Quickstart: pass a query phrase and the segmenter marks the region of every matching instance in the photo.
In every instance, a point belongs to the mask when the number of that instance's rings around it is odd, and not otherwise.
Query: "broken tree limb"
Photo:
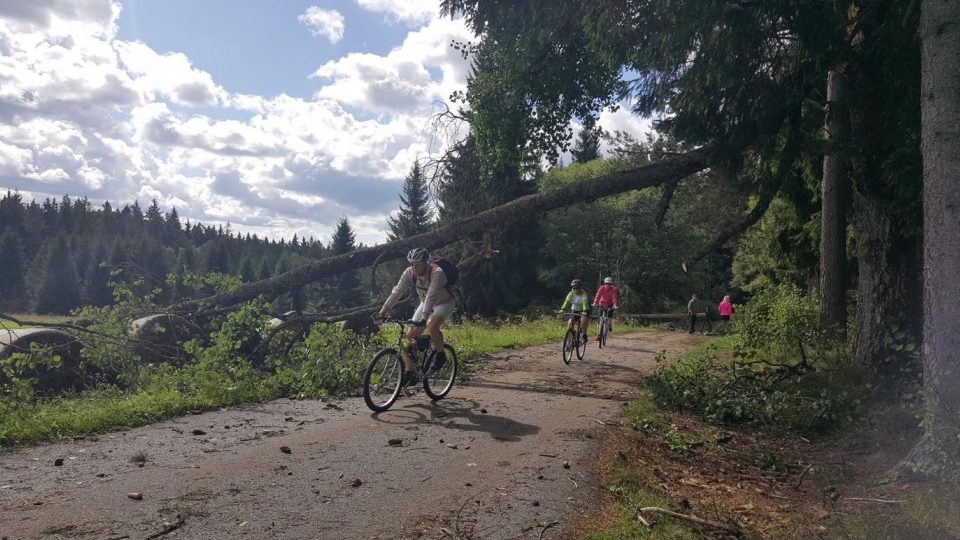
[[[676,188],[679,182],[679,179],[664,183],[661,198],[657,206],[654,218],[654,224],[658,231],[661,229],[667,212],[669,208]]]
[[[731,534],[739,537],[741,533],[740,529],[734,525],[699,518],[695,516],[678,513],[673,511],[657,507],[641,507],[636,510],[637,515],[650,512],[655,513],[660,513],[666,515],[692,523],[725,531]]]
[[[692,265],[714,252],[724,245],[731,239],[741,234],[758,221],[765,213],[771,203],[779,191],[779,185],[774,188],[768,188],[762,192],[757,202],[747,216],[741,221],[731,226],[716,237],[713,242],[706,246],[684,261],[681,266],[685,273]]]
[[[643,188],[657,186],[670,181],[688,176],[707,168],[706,149],[699,149],[683,155],[650,164],[637,169],[617,172],[593,180],[568,184],[552,190],[522,197],[505,204],[454,222],[441,228],[408,238],[319,260],[274,277],[244,285],[232,291],[171,306],[176,311],[193,311],[203,307],[227,306],[251,300],[261,295],[273,296],[327,277],[370,266],[376,261],[384,262],[401,258],[414,246],[433,250],[447,245],[489,228],[536,216],[550,210]]]

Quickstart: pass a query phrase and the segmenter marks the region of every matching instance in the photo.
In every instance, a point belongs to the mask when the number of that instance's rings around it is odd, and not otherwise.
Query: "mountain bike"
[[[572,321],[572,326],[567,331],[564,338],[562,348],[562,356],[564,363],[569,364],[575,351],[577,358],[582,360],[584,356],[586,348],[586,344],[583,339],[583,335],[580,328],[580,319],[581,313],[572,311],[570,312],[560,312],[566,316],[568,321]]]
[[[608,316],[609,308],[604,308],[600,306],[596,306],[599,313],[597,333],[599,348],[603,348],[606,344],[609,332],[608,325]]]
[[[377,352],[366,369],[363,381],[363,397],[368,407],[375,412],[383,412],[390,408],[398,398],[403,388],[404,363],[401,354],[410,354],[417,367],[417,374],[427,395],[434,401],[439,400],[446,396],[452,388],[458,371],[458,364],[455,350],[448,342],[444,346],[446,361],[440,366],[435,365],[436,353],[431,349],[429,336],[419,336],[412,340],[405,337],[407,325],[414,325],[413,321],[387,317],[382,322],[397,324],[399,328],[399,334],[395,348],[386,348]]]

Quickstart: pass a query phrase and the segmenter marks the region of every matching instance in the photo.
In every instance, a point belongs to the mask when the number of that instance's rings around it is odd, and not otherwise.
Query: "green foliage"
[[[9,227],[5,227],[0,235],[0,309],[19,309],[23,307],[25,282],[23,264],[23,248],[21,239],[17,232]]]
[[[716,339],[684,354],[673,363],[659,368],[647,382],[655,400],[661,406],[693,412],[715,422],[752,423],[784,427],[807,433],[824,432],[849,423],[859,414],[860,405],[865,397],[863,376],[846,364],[846,345],[828,337],[817,325],[817,307],[814,299],[789,286],[764,291],[740,310],[735,334]]]
[[[350,332],[339,330],[337,326],[326,324],[314,324],[303,340],[298,342],[286,353],[272,358],[278,380],[284,394],[304,398],[346,394],[354,391],[361,386],[363,372],[373,353],[387,342],[382,333],[368,340]]]
[[[42,275],[33,292],[33,299],[32,308],[34,312],[45,313],[66,314],[72,309],[80,305],[80,282],[66,240],[62,235],[48,242],[43,259]]]

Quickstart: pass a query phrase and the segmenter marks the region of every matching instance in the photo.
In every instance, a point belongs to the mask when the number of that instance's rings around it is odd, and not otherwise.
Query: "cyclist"
[[[612,321],[614,312],[618,308],[618,290],[612,277],[609,276],[603,279],[603,285],[599,287],[592,304],[600,310],[606,311],[608,332],[612,332]],[[599,341],[600,337],[599,332],[595,339]]]
[[[445,319],[453,312],[455,299],[447,284],[447,278],[440,266],[430,261],[430,254],[425,248],[414,248],[407,253],[408,266],[401,275],[398,282],[384,303],[376,318],[381,320],[411,288],[415,288],[421,302],[411,319],[415,323],[409,328],[406,341],[408,348],[424,330],[428,331],[433,349],[436,353],[433,369],[438,370],[448,361],[443,351],[444,339],[440,328]],[[416,367],[408,350],[406,354],[401,354],[405,367],[402,384],[406,386],[416,384],[417,380]]]
[[[563,304],[560,309],[562,313],[569,307],[574,316],[579,314],[582,339],[584,343],[587,343],[588,321],[590,309],[589,306],[589,297],[588,293],[582,290],[583,286],[582,280],[578,279],[574,279],[571,283],[571,290],[566,297]],[[568,323],[568,330],[572,329],[573,321],[573,316]]]

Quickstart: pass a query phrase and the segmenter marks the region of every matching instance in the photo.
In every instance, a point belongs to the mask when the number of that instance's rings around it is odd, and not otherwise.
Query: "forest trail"
[[[0,455],[0,536],[11,539],[92,538],[102,539],[341,538],[562,538],[576,517],[598,510],[601,496],[589,467],[605,423],[616,422],[621,405],[636,394],[636,382],[656,369],[655,354],[664,350],[670,358],[704,339],[684,333],[612,334],[609,345],[601,351],[592,341],[583,361],[562,362],[558,343],[502,353],[480,361],[485,369],[454,388],[448,398],[433,405],[423,393],[401,398],[390,411],[373,416],[359,397],[325,402],[282,400],[181,417],[139,428],[20,449]]]

